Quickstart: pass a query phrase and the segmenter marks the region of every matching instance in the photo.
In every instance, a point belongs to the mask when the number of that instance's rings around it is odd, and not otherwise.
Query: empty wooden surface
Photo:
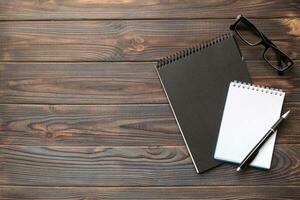
[[[28,200],[35,199],[69,199],[73,200],[90,199],[143,199],[143,197],[149,199],[213,199],[217,200],[230,199],[236,199],[237,197],[240,199],[276,199],[287,200],[294,199],[300,195],[300,188],[296,186],[289,187],[281,186],[280,187],[276,186],[238,186],[240,187],[232,186],[196,186],[174,187],[86,187],[88,188],[82,187],[33,187],[14,187],[9,186],[0,188],[0,192],[8,199],[24,199]]]
[[[0,0],[0,199],[300,199],[300,193],[300,14],[300,2],[296,0],[212,1],[188,1],[130,0],[109,1],[95,0],[90,1],[74,0],[19,0],[5,1]],[[294,59],[296,65],[281,77],[261,59],[261,47],[249,47],[240,43],[253,82],[257,84],[281,88],[287,93],[283,110],[292,109],[291,115],[278,134],[271,170],[248,169],[242,173],[235,173],[235,165],[225,164],[201,175],[197,175],[193,166],[155,71],[154,66],[157,59],[197,43],[211,38],[228,31],[228,27],[240,12],[248,17],[282,49]]]
[[[215,1],[203,0],[200,1],[196,0],[185,1],[177,0],[167,1],[169,0],[149,0],[145,1],[133,0],[128,1],[122,0],[115,1],[103,0],[49,0],[16,0],[8,1],[2,0],[0,4],[0,19],[5,20],[45,20],[54,19],[58,20],[65,19],[134,19],[138,18],[141,19],[181,18],[231,18],[235,15],[242,13],[249,16],[258,18],[275,17],[292,17],[299,16],[299,5],[297,0],[271,0],[255,0],[250,2],[240,1],[233,1],[219,0]]]

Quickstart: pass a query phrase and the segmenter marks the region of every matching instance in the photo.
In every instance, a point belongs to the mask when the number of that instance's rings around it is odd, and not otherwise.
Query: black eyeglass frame
[[[258,30],[254,24],[250,22],[247,18],[242,15],[238,15],[238,16],[234,24],[230,25],[230,30],[235,32],[241,39],[244,42],[248,45],[251,46],[263,45],[265,48],[265,49],[262,56],[265,61],[275,69],[279,72],[283,72],[293,66],[294,62],[290,59],[288,55],[283,52],[269,39],[260,31]],[[271,64],[267,58],[266,59],[265,54],[266,52],[269,48],[271,48],[275,49],[275,53],[277,50],[281,54],[287,58],[290,64],[282,69]],[[261,40],[256,43],[253,44],[249,42],[242,37],[237,29],[237,27],[240,22],[242,22],[250,28],[248,29],[251,29],[259,34]]]

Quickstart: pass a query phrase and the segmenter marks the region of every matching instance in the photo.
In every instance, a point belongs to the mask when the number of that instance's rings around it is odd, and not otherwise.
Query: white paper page
[[[258,87],[232,82],[230,85],[227,97],[220,130],[215,153],[215,159],[227,161],[235,163],[240,163],[271,127],[280,117],[284,97],[284,93]],[[260,150],[258,154],[250,165],[252,166],[269,169],[271,165],[272,156],[275,142],[276,134],[273,134]]]

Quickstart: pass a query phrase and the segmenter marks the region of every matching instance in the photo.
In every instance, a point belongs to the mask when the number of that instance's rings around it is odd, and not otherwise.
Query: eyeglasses
[[[282,72],[288,69],[293,65],[293,61],[284,53],[269,39],[261,32],[246,18],[241,15],[240,14],[237,18],[235,23],[230,26],[230,30],[234,31],[245,43],[251,46],[263,45],[265,48],[263,55],[264,60],[268,63],[274,68],[280,72]]]

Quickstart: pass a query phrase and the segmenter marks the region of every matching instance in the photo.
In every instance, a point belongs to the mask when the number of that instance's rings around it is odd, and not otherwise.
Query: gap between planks
[[[151,21],[161,21],[166,20],[170,21],[181,20],[189,21],[194,20],[231,20],[229,19],[235,20],[236,16],[233,15],[233,17],[221,17],[223,18],[217,17],[189,17],[181,17],[173,18],[175,17],[167,18],[110,18],[112,19],[104,18],[78,18],[58,19],[50,19],[52,18],[46,19],[24,19],[26,20],[20,19],[0,19],[0,22],[45,22],[49,21],[53,22],[58,21],[68,21],[66,22],[75,21]],[[251,16],[253,17],[249,17],[245,16],[249,19],[260,19],[264,20],[279,19],[292,19],[299,18],[299,16],[284,16],[264,17],[257,17]]]
[[[155,188],[163,188],[167,189],[178,188],[196,188],[194,189],[201,188],[259,188],[275,188],[279,187],[284,188],[300,188],[300,186],[296,185],[288,185],[284,186],[280,185],[259,185],[255,186],[251,185],[225,185],[198,185],[200,186],[191,185],[169,186],[171,185],[165,186],[138,186],[140,185],[134,186],[82,186],[45,186],[25,185],[2,185],[0,184],[1,187],[10,188],[8,187],[17,188],[69,188],[67,189],[75,188],[79,188],[79,187],[83,189],[86,188],[96,188],[94,189],[101,188]]]
[[[56,147],[61,148],[61,147],[68,148],[73,148],[71,149],[77,148],[75,149],[82,148],[94,148],[98,147],[105,148],[125,148],[129,149],[131,148],[135,149],[140,148],[150,148],[154,147],[169,148],[186,148],[186,146],[184,145],[144,145],[132,146],[124,145],[126,146],[106,145],[86,145],[78,146],[73,145],[69,146],[63,145],[29,145],[11,144],[0,144],[0,148],[3,147],[10,147],[14,146],[19,147],[34,147],[45,148],[49,147],[56,148]],[[275,143],[275,149],[277,145],[278,146],[300,146],[300,143],[290,144],[292,143],[278,143],[280,144]]]

